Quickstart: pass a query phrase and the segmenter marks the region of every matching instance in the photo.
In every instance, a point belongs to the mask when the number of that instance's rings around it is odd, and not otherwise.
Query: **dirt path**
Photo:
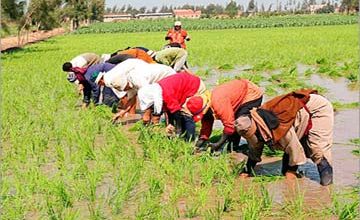
[[[57,28],[50,31],[42,31],[32,32],[27,35],[29,36],[23,35],[21,37],[22,41],[20,45],[18,45],[18,36],[8,37],[1,39],[1,52],[8,50],[12,48],[17,48],[27,45],[25,44],[34,43],[55,36],[60,35],[65,33],[67,31],[63,28]]]

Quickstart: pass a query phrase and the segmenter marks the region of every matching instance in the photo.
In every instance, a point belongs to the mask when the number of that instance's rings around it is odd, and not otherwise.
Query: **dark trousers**
[[[120,99],[118,98],[112,90],[112,89],[108,87],[104,87],[103,92],[103,104],[108,105],[106,106],[113,107],[115,105],[117,106],[119,102]]]
[[[184,135],[185,140],[188,141],[193,141],[195,137],[195,123],[192,118],[191,116],[186,115],[182,115],[181,120],[182,135]]]

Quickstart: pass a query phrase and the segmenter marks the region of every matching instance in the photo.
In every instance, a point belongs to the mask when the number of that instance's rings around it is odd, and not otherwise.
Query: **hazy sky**
[[[161,7],[162,5],[166,5],[170,6],[171,5],[175,6],[187,4],[196,5],[206,5],[211,3],[218,4],[226,5],[229,1],[230,0],[171,0],[173,1],[167,0],[105,0],[106,7],[111,7],[115,5],[119,6],[130,4],[135,7],[138,8],[144,6],[148,8],[153,8],[151,7],[156,6]],[[272,3],[276,5],[276,0],[256,0],[259,6],[263,3],[266,6]],[[236,0],[237,3],[243,5],[247,7],[249,0]],[[285,3],[285,0],[278,0],[280,3],[280,1],[284,1]]]

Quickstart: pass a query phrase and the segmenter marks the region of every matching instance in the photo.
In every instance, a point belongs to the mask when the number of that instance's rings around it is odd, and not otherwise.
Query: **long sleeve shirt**
[[[169,111],[170,113],[174,113],[182,109],[182,105],[185,103],[186,99],[196,94],[200,86],[200,78],[194,75],[188,73],[182,72],[167,77],[159,81],[158,83],[162,89],[163,103],[163,107],[165,111]]]
[[[247,80],[233,80],[223,84],[214,88],[212,92],[211,99],[211,107],[216,118],[220,120],[224,126],[223,133],[230,135],[234,133],[235,129],[234,125],[235,117],[235,113],[241,106],[247,102],[257,99],[261,97],[263,93],[256,85],[252,83]],[[214,118],[211,116],[206,116],[201,121],[202,125],[200,133],[200,138],[204,139],[208,139],[211,135]]]
[[[116,66],[113,64],[107,63],[104,63],[100,64],[96,64],[89,67],[86,72],[84,76],[86,80],[84,83],[84,91],[83,89],[84,96],[83,101],[86,103],[90,103],[91,98],[95,104],[98,104],[100,95],[100,89],[99,85],[98,85],[91,80],[94,74],[102,72],[107,72],[111,70],[111,69]]]
[[[135,67],[132,71],[129,72],[127,76],[127,80],[130,84],[132,88],[137,89],[137,90],[149,84],[155,83],[168,76],[172,75],[176,73],[171,67],[165,65],[159,64],[149,64],[147,65],[143,65]]]

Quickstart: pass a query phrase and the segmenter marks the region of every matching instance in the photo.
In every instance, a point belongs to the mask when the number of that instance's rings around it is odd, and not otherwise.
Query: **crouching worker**
[[[109,82],[108,77],[105,77],[105,85],[113,86],[116,85],[114,88],[120,91],[130,92],[131,91],[133,95],[136,95],[138,90],[143,87],[150,84],[155,83],[167,77],[176,73],[171,67],[165,65],[159,64],[149,64],[139,59],[131,59],[133,60],[125,61],[119,65],[120,71],[111,71],[107,74],[114,74],[118,77],[110,77],[111,80]],[[156,115],[152,116],[152,109],[147,109],[143,116],[143,120],[144,124],[148,124],[150,121],[154,124],[159,124],[160,116]],[[133,68],[127,69],[129,71],[122,71],[120,70],[126,70],[125,66],[129,63],[131,65],[135,64]],[[119,112],[114,118],[115,119],[122,117],[123,112]]]
[[[259,87],[247,80],[232,80],[232,81],[225,83],[214,88],[211,94],[211,100],[209,104],[210,108],[204,108],[203,110],[201,104],[199,109],[192,108],[191,112],[194,116],[194,120],[197,121],[201,120],[201,126],[200,135],[195,147],[202,149],[206,145],[209,138],[211,136],[213,124],[215,119],[220,119],[224,127],[223,134],[218,142],[209,144],[212,151],[218,151],[227,141],[231,142],[234,148],[238,146],[241,138],[235,131],[234,120],[241,115],[248,115],[250,110],[254,107],[260,106],[262,99],[263,93]],[[204,104],[207,100],[199,100]]]
[[[317,94],[315,90],[299,90],[288,94],[276,97],[262,105],[260,108],[251,110],[251,115],[239,117],[236,121],[236,128],[238,132],[246,138],[249,144],[249,158],[247,164],[247,170],[245,176],[251,173],[257,162],[261,162],[261,156],[264,144],[268,144],[272,148],[285,151],[283,162],[282,173],[288,177],[295,177],[298,166],[306,162],[306,157],[310,158],[317,166],[320,177],[320,184],[325,186],[331,184],[333,180],[333,170],[331,164],[331,155],[333,124],[334,118],[332,105],[327,99]]]
[[[145,110],[151,108],[154,110],[154,114],[159,115],[164,111],[168,117],[168,124],[166,128],[167,133],[175,133],[184,137],[188,141],[194,140],[195,134],[195,123],[190,112],[186,107],[186,103],[191,96],[204,94],[206,91],[205,85],[200,78],[186,72],[179,72],[179,73],[169,76],[161,80],[157,83],[152,84],[142,87],[138,92],[138,96],[141,110]]]

